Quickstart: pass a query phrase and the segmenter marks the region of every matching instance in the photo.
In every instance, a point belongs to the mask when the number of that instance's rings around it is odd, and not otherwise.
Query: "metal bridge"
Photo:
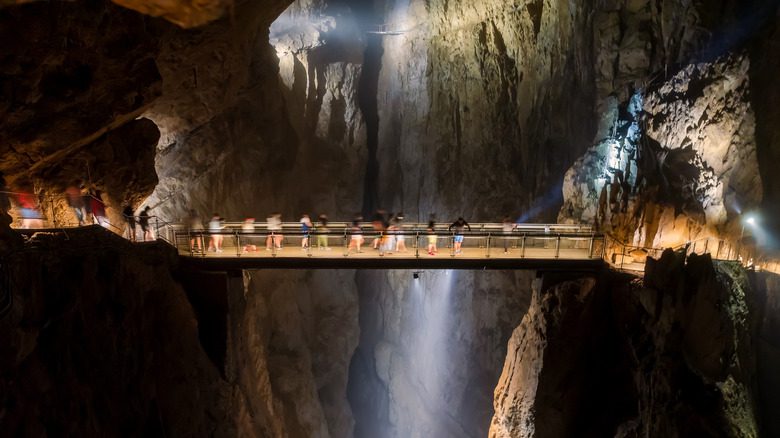
[[[448,223],[438,223],[431,234],[426,224],[405,223],[396,230],[379,231],[367,224],[355,229],[347,222],[329,222],[327,229],[315,228],[304,234],[299,222],[286,222],[276,229],[270,229],[267,223],[256,222],[247,228],[243,222],[224,222],[219,230],[192,230],[181,224],[172,224],[152,216],[149,222],[155,236],[176,248],[184,265],[203,271],[231,271],[247,269],[466,269],[540,269],[550,271],[570,271],[593,270],[608,265],[616,269],[642,273],[648,257],[659,258],[664,249],[628,245],[587,225],[543,224],[515,224],[512,230],[507,232],[502,223],[471,223],[471,230],[458,233],[448,230]],[[780,264],[774,259],[752,259],[753,253],[730,242],[711,238],[698,240],[674,249],[691,254],[711,254],[713,259],[741,261],[746,267],[780,273]],[[25,234],[73,229],[78,227],[58,227],[33,230],[17,230]],[[462,248],[457,252],[455,244],[456,236],[462,236]],[[437,251],[429,253],[428,244],[435,241]],[[138,240],[138,233],[127,233],[124,237]],[[220,248],[216,247],[216,239],[221,239]],[[359,237],[363,242],[358,246],[355,241]],[[304,238],[308,239],[308,245],[301,245]]]
[[[191,230],[180,224],[169,224],[159,229],[159,237],[171,243],[185,259],[186,264],[207,270],[274,268],[356,268],[399,269],[403,268],[506,269],[589,270],[603,266],[606,238],[588,226],[549,224],[519,224],[506,233],[501,223],[485,223],[471,224],[471,231],[455,232],[448,229],[448,224],[437,224],[431,232],[425,224],[405,224],[394,230],[374,230],[369,224],[356,229],[345,222],[331,222],[324,230],[321,226],[303,234],[300,223],[283,223],[280,229],[269,229],[268,223],[255,223],[252,228],[242,227],[243,223],[225,223],[220,230]],[[456,243],[461,240],[459,250]]]

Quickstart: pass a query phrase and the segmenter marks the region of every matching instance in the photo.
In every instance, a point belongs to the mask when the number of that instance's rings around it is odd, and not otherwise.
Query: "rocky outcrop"
[[[245,401],[245,410],[238,415],[251,424],[251,435],[258,436],[348,437],[352,434],[354,423],[351,410],[346,398],[349,364],[359,337],[357,292],[354,286],[354,271],[295,273],[252,271],[245,273],[244,288],[231,291],[229,309],[229,333],[227,379],[233,383],[240,398]]]
[[[530,308],[510,339],[506,361],[494,395],[495,412],[490,426],[489,437],[609,436],[614,435],[615,425],[630,412],[630,405],[621,404],[625,399],[625,385],[629,379],[615,345],[611,344],[609,307],[606,303],[607,294],[594,277],[586,277],[549,285],[542,280],[536,281]]]
[[[101,151],[107,132],[124,125],[123,140],[142,150],[156,141],[155,132],[143,123],[129,123],[138,117],[161,92],[161,78],[155,62],[158,29],[145,18],[133,12],[101,2],[59,3],[55,5],[41,2],[0,10],[0,39],[17,43],[0,46],[0,118],[2,122],[0,137],[2,160],[0,167],[11,185],[21,185],[15,180],[23,179],[42,187],[62,188],[76,179],[87,180],[89,174],[97,180],[103,177],[94,167],[125,167],[147,183],[130,187],[134,198],[148,195],[156,181],[151,168],[137,168],[134,154]]]
[[[5,255],[1,270],[3,294],[12,293],[12,307],[0,320],[0,422],[5,433],[36,435],[136,435],[199,436],[212,435],[235,436],[236,428],[229,402],[230,390],[204,353],[197,338],[197,324],[186,295],[171,274],[175,255],[161,244],[134,246],[98,227],[54,235],[39,233],[20,251]]]
[[[220,18],[228,9],[233,7],[233,0],[178,0],[174,1],[166,0],[145,1],[129,0],[112,0],[115,4],[155,17],[161,17],[184,28],[190,28],[203,25]],[[34,2],[39,0],[0,0],[0,7],[10,6]]]
[[[638,281],[612,273],[597,279],[579,279],[536,288],[530,309],[510,341],[507,360],[493,400],[496,410],[491,427],[491,436],[613,436],[626,437],[649,436],[720,436],[739,437],[758,436],[761,431],[759,392],[756,382],[758,324],[756,300],[761,294],[752,289],[747,273],[736,263],[714,262],[707,256],[692,256],[686,264],[683,256],[667,251],[659,261],[649,260],[644,280]]]
[[[757,352],[756,369],[756,376],[758,383],[758,391],[762,432],[766,436],[780,436],[780,420],[775,414],[780,408],[780,379],[776,371],[780,365],[780,296],[777,292],[780,288],[780,275],[768,273],[759,273],[756,277],[754,287],[758,294],[755,300],[755,314],[758,335],[755,342]]]
[[[233,0],[180,0],[176,1],[164,0],[145,1],[131,0],[111,0],[115,3],[127,8],[155,17],[160,17],[172,22],[184,28],[198,27],[220,18],[228,9],[233,7]]]
[[[273,211],[280,210],[286,218],[295,218],[304,211],[325,212],[335,217],[349,217],[361,208],[365,134],[357,99],[361,58],[359,36],[349,15],[345,13],[337,30],[333,29],[334,19],[315,14],[319,3],[294,5],[271,26],[274,17],[263,4],[245,5],[237,23],[217,23],[204,30],[198,39],[183,34],[171,39],[159,59],[163,76],[168,79],[162,96],[146,114],[161,127],[162,134],[156,167],[161,182],[147,202],[156,213],[172,219],[180,219],[191,206],[205,214],[217,211],[230,218],[249,216],[263,218]]]
[[[593,24],[577,2],[536,1],[510,7],[504,2],[433,2],[413,1],[394,4],[380,17],[390,30],[401,33],[382,37],[381,71],[378,80],[377,178],[374,197],[376,205],[410,212],[424,220],[431,212],[447,218],[460,215],[488,220],[508,213],[527,220],[544,218],[558,201],[559,175],[563,174],[561,163],[574,159],[590,143],[595,125],[591,40],[586,31]]]
[[[572,219],[595,223],[627,242],[650,247],[673,246],[702,237],[739,234],[740,214],[758,206],[761,201],[761,182],[756,155],[754,114],[749,99],[749,59],[740,54],[713,62],[689,65],[667,81],[638,91],[624,111],[623,120],[609,137],[601,141],[573,166],[564,180],[565,203],[559,219]]]

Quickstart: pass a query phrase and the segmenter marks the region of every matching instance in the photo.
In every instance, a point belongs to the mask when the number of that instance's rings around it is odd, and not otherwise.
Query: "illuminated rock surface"
[[[143,1],[131,0],[111,0],[115,3],[130,9],[135,10],[144,14],[156,17],[161,17],[178,25],[185,28],[197,27],[208,23],[222,17],[225,11],[233,6],[233,0],[180,0],[176,1],[164,0]]]
[[[772,2],[531,1],[525,2],[440,0],[385,3],[303,0],[263,2],[128,2],[127,6],[187,26],[210,22],[190,30],[103,2],[34,3],[0,9],[0,36],[16,43],[0,45],[0,165],[12,186],[27,179],[45,193],[58,193],[76,178],[108,192],[111,205],[144,203],[165,219],[178,220],[192,207],[205,216],[215,211],[230,219],[261,218],[278,209],[290,221],[305,211],[343,219],[378,208],[406,212],[409,219],[425,221],[431,212],[444,222],[462,213],[470,220],[497,220],[506,213],[523,220],[593,220],[599,212],[597,182],[614,137],[637,139],[637,127],[667,148],[694,147],[698,186],[687,194],[676,185],[660,195],[641,189],[628,197],[627,211],[599,222],[623,240],[655,246],[707,234],[736,233],[736,206],[779,205],[780,181],[772,165],[778,159],[777,31],[775,22],[746,42],[740,30],[762,27],[761,18],[777,15]],[[198,347],[193,312],[167,270],[136,259],[129,270],[143,280],[127,280],[136,296],[116,285],[132,304],[129,313],[104,312],[92,274],[73,279],[76,288],[90,291],[63,318],[117,343],[111,330],[154,344],[152,359],[130,347],[127,357],[108,349],[112,363],[130,363],[120,376],[140,390],[116,401],[127,413],[99,412],[77,418],[67,431],[114,435],[117,418],[148,426],[137,435],[156,433],[156,416],[171,435],[361,436],[481,436],[489,429],[491,399],[510,332],[524,316],[532,274],[459,273],[448,302],[442,294],[415,294],[408,273],[255,273],[233,280],[225,352],[220,356],[204,338]],[[507,401],[516,396],[535,405],[533,418],[499,410],[500,427],[517,432],[534,425],[537,434],[584,430],[600,437],[620,426],[624,437],[641,424],[672,435],[678,425],[652,420],[658,404],[646,403],[648,411],[630,412],[604,407],[647,398],[647,382],[621,378],[611,393],[582,381],[592,348],[621,358],[608,336],[595,345],[526,341],[540,356],[516,366],[525,382],[541,382],[532,394],[502,381]],[[653,348],[638,353],[647,374],[660,381],[705,370],[710,381],[690,380],[707,397],[719,381],[729,412],[694,411],[693,418],[718,418],[725,431],[738,422],[747,436],[755,427],[756,409],[729,410],[745,394],[742,368],[726,377],[684,346],[661,344],[675,329],[654,324],[652,298],[622,284],[630,300],[619,307],[644,322],[619,336]],[[70,344],[79,346],[78,329],[56,345],[14,341],[7,391],[39,408],[40,395],[59,394],[48,412],[53,435],[75,402],[60,396],[73,388],[49,384],[58,369],[41,371],[39,355],[51,363],[94,362],[96,376],[111,376],[94,351],[72,354]],[[605,331],[604,289],[577,278],[536,298],[529,318],[552,337]],[[158,260],[145,252],[116,256],[99,252],[71,263],[101,267],[96,276],[109,276],[127,258]],[[731,341],[731,314],[706,311],[705,326],[729,326],[703,345],[720,358]],[[773,369],[758,361],[762,421],[775,411]],[[772,311],[765,311],[760,349],[766,364],[778,363]],[[37,433],[38,415],[12,408],[0,421]],[[162,400],[162,390],[147,390],[156,371],[184,376],[168,391],[176,400]],[[603,397],[602,412],[564,416],[595,391]],[[663,313],[696,334],[702,327],[687,312]],[[8,332],[51,335],[46,321],[38,320]],[[581,379],[561,401],[550,383],[563,378]],[[122,330],[89,319],[94,313],[123,320]],[[422,280],[432,287],[446,282],[442,273],[425,273]],[[636,363],[618,361],[617,375],[636,372]],[[99,382],[79,385],[102,402]],[[557,297],[570,313],[549,318]],[[56,290],[63,275],[40,283],[41,290]],[[172,315],[153,334],[145,324],[161,324],[160,307]],[[654,368],[659,355],[672,351],[668,368]],[[670,172],[691,169],[684,153]],[[44,275],[35,271],[22,276],[36,285]],[[391,32],[381,36],[364,32],[382,25]],[[135,372],[148,359],[150,373]],[[558,360],[539,362],[544,351]],[[664,173],[643,175],[656,183]],[[181,398],[186,407],[169,415]],[[777,308],[769,292],[765,308]],[[562,370],[557,363],[584,365]]]
[[[762,199],[762,184],[756,155],[754,114],[749,102],[749,60],[743,56],[736,56],[709,63],[692,64],[666,81],[639,92],[627,111],[631,119],[614,128],[629,131],[621,138],[620,134],[603,139],[572,167],[564,181],[564,204],[560,219],[572,219],[567,215],[586,222],[598,222],[624,240],[641,246],[660,247],[676,245],[702,237],[739,232],[740,213],[758,207]],[[600,193],[606,184],[610,200],[599,208]],[[610,185],[616,172],[628,183],[625,187]],[[619,192],[613,204],[612,190]],[[630,193],[624,201],[623,191]]]
[[[765,341],[766,351],[756,350],[756,344],[773,322],[761,318],[759,309],[777,308],[775,304],[761,301],[776,285],[750,283],[744,272],[737,264],[712,262],[706,257],[691,257],[686,266],[680,257],[668,251],[660,261],[651,262],[643,282],[612,274],[599,280],[587,279],[564,282],[535,290],[530,309],[513,335],[501,379],[495,391],[495,411],[489,436],[500,437],[588,436],[730,436],[737,437],[760,436],[759,397],[765,410],[777,405],[771,391],[756,384],[757,370],[765,369],[776,351],[776,338]],[[771,437],[777,426],[768,418],[763,433]]]

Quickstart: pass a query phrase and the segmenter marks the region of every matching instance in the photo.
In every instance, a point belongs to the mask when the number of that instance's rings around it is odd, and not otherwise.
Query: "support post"
[[[591,259],[593,255],[593,247],[595,235],[592,233],[589,241],[588,252],[588,259]]]
[[[521,243],[521,252],[520,257],[521,259],[525,257],[526,236],[526,233],[524,233],[522,234]]]

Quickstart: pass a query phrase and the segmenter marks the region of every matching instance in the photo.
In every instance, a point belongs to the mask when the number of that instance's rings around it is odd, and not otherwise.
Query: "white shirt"
[[[274,231],[278,231],[282,229],[282,223],[278,216],[272,216],[267,218],[267,226],[268,230]]]

